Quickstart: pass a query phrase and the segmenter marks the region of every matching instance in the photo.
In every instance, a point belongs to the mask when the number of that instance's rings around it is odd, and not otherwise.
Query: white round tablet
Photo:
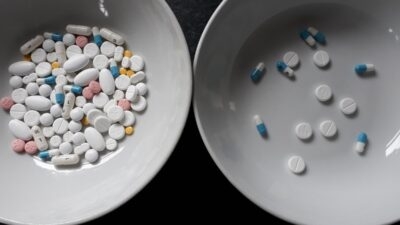
[[[17,103],[19,104],[14,104],[10,109],[10,116],[15,119],[22,119],[27,111],[26,107],[24,106],[26,105],[21,104]]]
[[[74,154],[81,155],[83,154],[90,149],[90,145],[87,143],[85,142],[79,145],[74,148]]]
[[[82,129],[82,124],[81,122],[77,122],[72,120],[72,121],[69,122],[68,128],[71,132],[75,133],[81,131]]]
[[[47,58],[47,54],[45,50],[41,48],[38,48],[31,53],[31,58],[32,62],[36,63],[37,64],[43,62],[45,62]]]
[[[47,138],[51,138],[55,133],[54,134],[54,129],[51,127],[43,127],[42,130],[43,135]]]
[[[311,125],[309,123],[301,122],[303,123],[299,123],[295,128],[295,132],[297,137],[302,140],[307,140],[311,138],[313,133]]]
[[[64,155],[72,153],[73,149],[72,145],[68,142],[64,142],[60,144],[59,149],[60,153]]]
[[[341,100],[339,104],[340,110],[346,115],[350,115],[354,114],[357,110],[357,103],[353,100],[355,99],[349,98],[345,98]]]
[[[292,68],[294,68],[298,65],[300,61],[299,57],[297,53],[292,51],[288,51],[290,52],[285,53],[284,57],[283,55],[283,60],[285,64]]]
[[[68,131],[64,134],[63,135],[63,142],[72,142],[72,138],[74,133],[72,131]]]
[[[109,136],[114,139],[116,140],[120,140],[120,139],[124,138],[125,134],[125,130],[123,126],[119,124],[114,124],[112,125],[111,125],[108,131]]]
[[[324,102],[325,102],[329,101],[332,97],[332,91],[330,87],[328,85],[322,84],[323,85],[319,85],[315,90],[315,95],[319,101]]]
[[[27,84],[33,82],[35,82],[36,81],[38,77],[36,73],[32,73],[28,75],[23,77],[22,80],[23,84]]]
[[[60,105],[57,104],[53,105],[50,109],[50,113],[54,118],[58,118],[62,116],[62,107]]]
[[[101,92],[100,93],[94,96],[92,102],[93,100],[93,104],[98,108],[103,108],[109,100],[109,98],[105,93]]]
[[[112,43],[108,41],[104,41],[106,42],[103,42],[100,48],[102,54],[108,57],[113,57],[114,55],[114,53],[116,46]]]
[[[87,115],[88,113],[91,109],[95,109],[96,108],[94,104],[92,103],[86,103],[82,108],[85,114]]]
[[[42,48],[47,52],[53,52],[55,49],[55,43],[54,41],[50,39],[46,39],[46,41],[45,39],[42,45]],[[46,60],[46,55],[45,58]]]
[[[77,96],[75,100],[75,105],[78,107],[83,107],[87,102],[87,100],[82,96]]]
[[[124,92],[120,90],[115,90],[113,97],[114,100],[118,101],[124,98]]]
[[[95,56],[99,55],[100,50],[98,46],[94,43],[89,43],[86,45],[85,46],[83,50],[83,53],[89,57],[90,59],[94,59],[95,57]]]
[[[40,123],[44,126],[51,126],[53,124],[54,118],[50,113],[45,113],[41,115],[40,118]]]
[[[63,118],[60,118],[56,119],[53,123],[53,128],[56,134],[63,134],[67,132],[69,123],[68,122],[68,121]]]
[[[316,52],[313,57],[314,64],[321,68],[326,66],[330,63],[330,59],[329,55],[326,51],[320,50]]]
[[[129,85],[126,91],[125,96],[126,99],[132,102],[133,101],[136,99],[139,94],[139,91],[137,87],[133,85]]]
[[[112,123],[112,121],[108,118],[105,116],[98,116],[94,121],[94,127],[98,132],[102,133],[107,132],[110,127]]]
[[[85,157],[86,161],[90,162],[88,163],[93,163],[97,161],[99,157],[99,155],[97,151],[93,149],[90,149],[85,152]]]
[[[130,78],[132,84],[136,84],[140,82],[143,82],[146,78],[146,74],[142,71],[138,71],[140,72],[135,73],[135,75]]]
[[[82,108],[78,107],[77,107],[73,109],[72,109],[70,113],[70,116],[73,121],[79,122],[83,119],[84,115],[84,112]]]
[[[140,112],[144,110],[145,109],[147,105],[147,101],[146,100],[143,96],[139,96],[138,100],[134,102],[131,103],[131,106],[132,110],[137,111],[135,112]]]
[[[76,45],[73,45],[69,46],[66,50],[66,54],[68,58],[74,57],[73,56],[78,54],[82,54],[82,49],[78,46]]]
[[[61,86],[67,85],[68,81],[65,75],[58,75],[56,78],[56,84],[59,85],[63,85]]]
[[[93,62],[93,67],[99,70],[100,70],[104,69],[108,67],[109,63],[107,56],[103,55],[98,55],[94,57]]]
[[[322,135],[327,138],[331,138],[335,136],[337,133],[337,128],[335,122],[331,120],[326,120],[321,123],[319,128]]]
[[[103,110],[106,114],[107,113],[110,107],[115,106],[117,105],[117,101],[114,99],[110,99],[112,100],[109,100],[103,108]]]
[[[62,138],[59,136],[57,135],[55,135],[51,137],[49,141],[50,146],[53,148],[58,148],[62,142]]]
[[[26,98],[28,97],[28,95],[27,91],[23,88],[20,88],[13,90],[11,94],[11,96],[12,100],[16,103],[24,103]]]
[[[87,114],[87,116],[89,123],[93,125],[95,120],[98,116],[102,116],[103,114],[100,110],[96,109],[91,109]]]
[[[14,89],[21,88],[23,86],[23,82],[21,77],[19,76],[11,76],[9,80],[9,82],[10,86]]]
[[[131,126],[134,125],[135,121],[135,117],[133,113],[130,111],[124,111],[125,117],[124,115],[124,119],[119,123],[121,124],[125,127]]]
[[[135,55],[130,58],[131,66],[130,64],[130,68],[135,72],[136,72],[140,71],[144,69],[144,61],[142,57],[138,55]]]
[[[66,70],[63,68],[54,68],[52,71],[52,75],[57,77],[63,75],[65,76],[66,74]]]
[[[57,54],[54,52],[50,52],[52,53],[48,53],[46,57],[48,62],[52,63],[53,62],[57,61]]]
[[[65,33],[67,34],[64,34],[63,38],[63,42],[66,46],[70,46],[75,44],[75,37],[74,35],[70,33]]]
[[[289,170],[295,174],[300,174],[304,172],[306,168],[305,162],[304,161],[302,157],[298,156],[292,156],[288,161],[288,166]]]
[[[72,143],[77,146],[81,145],[81,144],[85,143],[86,140],[84,134],[81,132],[76,132],[72,137]]]
[[[50,96],[52,91],[52,87],[51,86],[47,84],[44,84],[40,86],[38,92],[39,90],[39,94],[44,97],[48,97]]]
[[[34,126],[39,125],[40,121],[40,113],[34,110],[30,110],[26,112],[24,116],[24,120],[25,124],[31,127]]]
[[[115,80],[115,84],[117,89],[125,91],[129,87],[130,83],[130,78],[127,76],[125,75],[122,75],[118,76]]]
[[[107,138],[106,143],[106,149],[112,151],[113,151],[117,149],[118,145],[117,141],[111,138]]]
[[[136,86],[136,87],[138,90],[140,95],[143,96],[147,94],[148,89],[146,84],[142,83],[138,83]]]
[[[39,63],[35,68],[35,71],[38,77],[45,77],[51,74],[52,70],[51,64],[47,62],[43,62]]]
[[[39,87],[37,83],[29,83],[28,85],[27,83],[26,89],[27,93],[32,96],[33,95],[37,95],[39,92]]]
[[[116,106],[111,106],[107,111],[107,115],[110,120],[115,123],[116,122],[118,122],[124,119],[125,114],[123,109],[119,106],[115,105]]]

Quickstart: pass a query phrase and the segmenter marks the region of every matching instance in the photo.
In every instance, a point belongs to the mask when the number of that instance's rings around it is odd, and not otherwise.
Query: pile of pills
[[[278,71],[290,78],[295,78],[295,70],[300,63],[300,57],[296,52],[290,51],[285,53],[282,59],[277,61],[275,66]],[[300,32],[300,38],[308,45],[313,48],[316,48],[317,44],[326,45],[327,41],[325,35],[314,27],[309,27]],[[302,141],[310,141],[313,136],[313,129],[310,123],[304,122],[300,122],[294,126],[294,132],[298,139]],[[335,138],[338,132],[338,128],[333,120],[324,120],[318,125],[318,129],[322,136],[328,139]],[[345,116],[351,116],[355,115],[358,109],[356,101],[348,96],[339,101],[339,105],[338,107]],[[333,97],[333,91],[327,84],[320,84],[314,91],[315,97],[319,102],[327,104]],[[288,161],[288,167],[290,171],[296,174],[302,174],[306,169],[306,165],[304,160],[299,156],[292,156]],[[320,68],[324,68],[328,67],[331,61],[328,52],[321,50],[317,50],[312,59],[315,65]],[[361,154],[365,151],[368,140],[367,134],[363,132],[360,132],[354,144],[354,151]],[[266,65],[261,61],[250,73],[250,77],[253,82],[259,82],[262,77],[266,72]],[[355,73],[361,76],[375,71],[375,65],[366,63],[356,65],[354,68]],[[258,133],[263,137],[267,137],[267,128],[263,121],[259,115],[255,115],[253,119],[254,119]]]
[[[9,123],[9,129],[16,139],[11,142],[11,146],[14,151],[20,153],[24,152],[36,156],[57,166],[74,165],[80,163],[82,157],[88,163],[94,163],[98,161],[100,152],[117,150],[119,141],[127,135],[132,135],[136,118],[134,112],[144,111],[147,105],[146,96],[148,89],[145,83],[144,62],[143,58],[126,49],[124,38],[120,35],[106,28],[91,27],[80,25],[66,25],[66,34],[52,33],[46,32],[42,35],[38,35],[21,46],[20,51],[24,56],[24,60],[11,64],[8,69],[11,76],[9,83],[13,89],[11,96],[3,97],[0,101],[0,105],[3,109],[8,111],[13,119]]]

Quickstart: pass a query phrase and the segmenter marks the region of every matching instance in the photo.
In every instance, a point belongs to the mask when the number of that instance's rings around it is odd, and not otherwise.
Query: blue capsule
[[[257,66],[257,67],[253,69],[250,76],[253,81],[254,82],[258,82],[261,78],[263,75],[265,71],[265,67],[264,63],[260,62]]]
[[[111,59],[113,60],[110,60],[110,70],[113,77],[116,78],[120,75],[119,72],[118,67],[115,61],[116,60]]]
[[[326,44],[326,38],[324,34],[316,29],[317,28],[311,27],[310,26],[307,30],[313,37],[318,43],[322,44]]]
[[[43,36],[47,39],[51,39],[55,42],[59,41],[63,41],[63,36],[60,34],[59,33],[55,33],[45,32]]]
[[[63,86],[61,85],[56,85],[55,88],[55,99],[57,104],[62,105],[64,104],[65,96],[63,89]]]
[[[100,34],[99,28],[97,27],[93,27],[92,29],[92,33],[94,40],[95,44],[100,47],[101,46],[103,42],[102,38]]]
[[[304,40],[309,46],[314,47],[316,45],[316,41],[315,40],[310,34],[307,30],[302,30],[299,34],[302,40]]]
[[[291,78],[292,77],[294,76],[294,72],[287,64],[280,60],[281,61],[277,61],[276,66],[278,71],[282,73],[287,75],[287,76]]]
[[[360,75],[368,72],[373,72],[375,70],[375,66],[372,64],[357,64],[355,67],[355,72]]]
[[[368,139],[367,134],[363,132],[362,132],[358,135],[357,140],[357,142],[360,142],[365,144],[366,142],[367,144]]]
[[[56,77],[54,76],[49,76],[45,78],[38,78],[36,81],[37,83],[41,85],[42,84],[55,85],[56,83]]]
[[[45,151],[41,151],[38,156],[43,160],[47,160],[53,157],[54,156],[60,155],[60,151],[57,149],[53,149],[51,150]]]
[[[267,129],[264,123],[260,117],[259,115],[255,115],[254,118],[254,119],[258,133],[262,136],[265,137],[267,134]]]
[[[63,88],[64,91],[69,91],[75,94],[76,95],[80,95],[82,92],[82,87],[75,85],[65,85]]]

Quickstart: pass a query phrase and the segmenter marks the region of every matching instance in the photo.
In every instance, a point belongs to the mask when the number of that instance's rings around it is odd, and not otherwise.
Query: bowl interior
[[[400,214],[397,209],[400,205],[398,201],[400,184],[398,177],[400,157],[396,154],[386,157],[386,145],[399,129],[400,119],[398,115],[399,105],[395,103],[400,95],[397,85],[400,81],[396,67],[400,54],[399,41],[400,17],[395,11],[400,5],[399,1],[386,1],[379,4],[375,1],[324,1],[294,0],[272,1],[257,0],[250,2],[229,0],[224,2],[212,19],[208,26],[196,55],[195,66],[195,93],[194,102],[197,121],[203,138],[213,158],[230,181],[245,195],[261,207],[289,221],[308,224],[372,224],[393,222],[400,218]],[[277,71],[275,64],[288,50],[299,53],[301,64],[295,71],[295,79],[291,80]],[[310,48],[299,37],[299,31],[306,26],[314,26],[327,35],[327,45],[318,45],[317,49]],[[287,169],[287,162],[291,155],[302,155],[307,165],[307,171],[301,176],[294,175]],[[310,141],[302,142],[294,134],[294,125],[304,121],[311,124],[314,134]],[[332,139],[325,139],[319,132],[319,124],[326,119],[335,120],[339,134]],[[328,84],[332,89],[334,97],[328,104],[320,104],[314,94],[315,88],[321,84]],[[358,112],[352,117],[344,116],[339,107],[340,100],[346,97],[355,99],[359,107]],[[331,58],[331,64],[325,69],[320,69],[314,65],[312,58],[316,50],[326,50]],[[360,131],[369,134],[369,143],[365,154],[359,156],[352,148]],[[354,66],[359,63],[374,63],[377,69],[376,73],[366,76],[356,76]],[[266,73],[259,83],[252,83],[249,72],[261,61],[266,64]],[[260,115],[266,124],[270,134],[265,140],[258,135],[253,119],[254,114]]]
[[[4,34],[1,39],[3,46],[0,56],[1,85],[0,92],[1,96],[10,95],[11,89],[8,84],[9,76],[7,70],[10,63],[23,59],[18,49],[25,41],[45,31],[57,31],[65,33],[65,25],[70,24],[79,24],[91,26],[106,27],[120,34],[125,38],[128,48],[145,58],[146,66],[147,82],[149,89],[148,106],[145,112],[136,116],[135,134],[119,143],[119,149],[94,165],[87,165],[77,168],[58,170],[27,155],[19,155],[12,152],[9,146],[12,136],[7,128],[10,117],[6,112],[0,112],[0,122],[4,130],[0,138],[3,148],[0,152],[0,175],[1,187],[0,222],[43,224],[59,224],[83,222],[101,215],[119,206],[135,194],[157,173],[172,151],[179,137],[185,123],[191,96],[191,72],[190,61],[185,40],[176,19],[164,1],[121,0],[117,2],[92,0],[84,1],[73,0],[63,1],[55,1],[45,0],[40,2],[18,0],[0,2],[0,13],[5,19],[0,22]],[[107,12],[101,11],[102,5]]]

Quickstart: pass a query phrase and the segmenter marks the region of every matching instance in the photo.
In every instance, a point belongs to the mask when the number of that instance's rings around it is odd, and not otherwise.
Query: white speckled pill
[[[45,113],[41,115],[40,118],[40,123],[44,126],[50,126],[52,125],[54,121],[54,117],[49,113]]]
[[[72,138],[74,133],[72,131],[68,131],[64,134],[63,135],[63,142],[72,142]]]
[[[78,55],[82,54],[82,50],[79,46],[75,45],[73,45],[69,46],[66,50],[66,54],[67,58],[70,58],[76,55]]]
[[[42,48],[47,52],[49,53],[54,51],[55,49],[55,43],[54,41],[50,39],[46,39],[42,44]],[[46,56],[45,54],[45,58],[46,60]]]
[[[113,57],[114,55],[115,50],[116,46],[112,43],[108,41],[104,41],[106,42],[103,42],[100,48],[101,53],[106,56],[109,57]]]
[[[51,52],[49,53],[48,53],[46,57],[48,62],[52,63],[53,62],[57,61],[57,54],[55,52]]]
[[[36,73],[38,77],[45,77],[51,74],[52,70],[51,64],[47,62],[42,62],[38,64],[35,68],[35,73]]]
[[[60,105],[56,104],[52,106],[51,106],[50,110],[50,114],[55,118],[58,118],[62,116],[62,107]]]
[[[89,43],[86,45],[85,46],[83,50],[83,54],[84,54],[90,58],[90,59],[94,59],[95,57],[95,56],[99,55],[100,51],[99,47],[94,43]]]
[[[139,96],[139,99],[138,97],[137,101],[131,103],[131,106],[132,110],[137,111],[135,112],[140,112],[144,110],[145,109],[147,105],[147,101],[146,100],[143,96]]]
[[[70,46],[74,44],[75,44],[75,37],[74,35],[70,33],[65,33],[67,34],[64,34],[63,38],[63,42],[66,46]]]
[[[10,86],[14,89],[21,88],[23,85],[22,77],[18,76],[11,76],[9,80],[9,82]]]
[[[99,70],[100,70],[104,69],[108,67],[109,63],[107,56],[103,55],[98,55],[94,57],[93,62],[93,67]]]
[[[55,132],[54,134],[54,129],[51,127],[43,127],[42,129],[43,135],[47,138],[52,138],[50,137],[54,136]]]
[[[125,137],[125,130],[123,126],[119,124],[114,124],[110,126],[108,133],[110,137],[116,140],[119,140]]]
[[[113,123],[122,121],[124,119],[125,115],[124,110],[120,107],[116,105],[115,106],[111,106],[107,111],[107,116]]]
[[[87,103],[86,99],[82,96],[77,96],[75,101],[75,105],[78,107],[82,107]]]
[[[45,50],[41,48],[37,48],[39,49],[34,50],[31,55],[31,58],[32,62],[36,63],[37,64],[43,62],[47,61],[46,60],[47,54]]]
[[[58,148],[62,142],[62,138],[60,136],[56,135],[55,135],[51,137],[49,141],[50,147],[53,148]]]
[[[105,93],[101,92],[100,93],[94,96],[92,102],[93,100],[93,104],[98,108],[103,108],[109,100],[109,98]]]
[[[27,91],[23,88],[19,88],[12,91],[14,92],[11,93],[11,97],[14,102],[17,103],[24,103],[26,98],[28,97],[28,95]]]
[[[124,98],[124,94],[125,95],[123,91],[119,90],[115,90],[113,97],[114,100],[118,101]]]
[[[39,112],[38,112],[34,110],[30,110],[26,112],[24,116],[24,120],[25,124],[31,127],[34,126],[39,125],[40,121],[40,116]]]
[[[68,127],[69,130],[74,133],[78,132],[82,130],[82,124],[81,122],[77,122],[72,120],[69,124]]]
[[[83,133],[81,132],[77,132],[73,135],[71,140],[74,145],[78,146],[84,143],[85,143],[86,140]]]
[[[39,92],[39,85],[36,83],[29,83],[28,85],[27,83],[26,89],[27,93],[32,96],[33,95],[37,95]]]
[[[44,84],[40,86],[38,91],[40,95],[44,97],[48,97],[50,96],[52,91],[52,87],[51,86],[47,84]]]

